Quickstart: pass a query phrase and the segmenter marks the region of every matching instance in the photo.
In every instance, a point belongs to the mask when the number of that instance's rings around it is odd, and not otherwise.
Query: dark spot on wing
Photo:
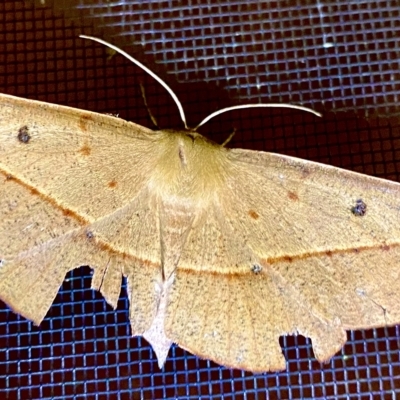
[[[262,271],[262,267],[260,265],[256,264],[254,264],[251,269],[254,274],[258,274]]]
[[[385,251],[389,251],[390,250],[390,246],[389,246],[385,244],[380,247],[380,248]]]
[[[298,201],[299,199],[298,195],[294,192],[290,191],[288,191],[288,196],[290,200],[294,201]]]
[[[249,210],[248,213],[251,218],[255,219],[255,220],[259,218],[259,214],[257,212],[253,210]]]
[[[351,212],[356,216],[363,216],[365,215],[367,210],[367,206],[365,202],[361,199],[358,199],[355,204],[356,205],[351,208]]]
[[[30,140],[31,138],[28,127],[25,125],[18,130],[18,134],[17,137],[20,142],[23,143],[27,144]]]
[[[91,240],[92,239],[94,238],[94,234],[93,232],[88,230],[87,232],[86,230],[86,235],[87,239]]]
[[[328,250],[325,252],[326,256],[331,257],[332,257],[332,251]]]
[[[109,188],[115,188],[117,185],[117,181],[113,180],[109,182],[108,185]]]
[[[293,260],[293,258],[289,256],[284,256],[282,257],[284,261],[291,263]]]
[[[79,151],[82,155],[87,156],[89,156],[91,152],[91,148],[87,145],[85,144]]]

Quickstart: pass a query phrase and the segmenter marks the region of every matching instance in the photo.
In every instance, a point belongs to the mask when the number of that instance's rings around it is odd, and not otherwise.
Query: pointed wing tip
[[[160,337],[154,336],[148,331],[143,334],[144,338],[148,341],[156,355],[159,368],[163,369],[166,360],[171,346],[173,342],[165,337]]]
[[[167,355],[168,357],[169,347],[165,354],[164,352],[163,354],[158,353],[154,350],[156,354],[158,366],[161,371],[164,367],[166,361]]]
[[[169,341],[164,343],[160,343],[159,341],[155,341],[144,335],[143,336],[150,344],[157,358],[157,362],[160,369],[163,369],[165,363],[171,346],[172,342]]]

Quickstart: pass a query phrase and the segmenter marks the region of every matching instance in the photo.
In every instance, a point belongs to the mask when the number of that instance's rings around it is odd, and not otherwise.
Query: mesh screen
[[[398,1],[319,1],[155,1],[113,0],[29,1],[3,0],[0,4],[0,92],[101,112],[113,113],[147,127],[153,127],[140,91],[140,83],[145,89],[148,105],[161,128],[182,127],[176,107],[166,92],[148,76],[121,56],[111,54],[102,46],[78,38],[79,34],[94,35],[111,41],[137,58],[168,82],[184,105],[189,125],[193,126],[212,111],[229,105],[250,102],[284,102],[302,104],[323,112],[323,118],[283,109],[254,109],[225,114],[212,120],[200,132],[221,144],[234,129],[236,133],[230,145],[291,155],[393,180],[400,179],[400,5]],[[128,301],[124,288],[116,311],[106,304],[101,295],[90,289],[91,269],[83,267],[68,274],[48,315],[39,327],[14,314],[1,302],[0,316],[0,397],[8,399],[245,399],[396,399],[400,392],[399,327],[348,332],[348,343],[328,364],[321,364],[315,360],[309,340],[299,336],[282,337],[280,341],[287,361],[287,370],[278,373],[254,374],[225,368],[198,358],[174,346],[163,370],[159,370],[154,353],[145,340],[131,337],[128,319]]]

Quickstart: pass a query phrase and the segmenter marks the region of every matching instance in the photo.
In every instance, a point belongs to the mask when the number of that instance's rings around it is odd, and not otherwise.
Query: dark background
[[[226,106],[251,102],[283,102],[305,105],[323,113],[323,118],[287,109],[260,109],[235,111],[216,118],[200,129],[201,133],[221,143],[235,129],[236,133],[229,146],[279,152],[393,180],[400,180],[400,1],[307,1],[218,1],[60,0],[20,1],[2,0],[0,4],[0,92],[106,113],[111,113],[148,127],[153,127],[141,95],[140,84],[145,88],[148,103],[161,128],[182,128],[176,107],[165,90],[150,77],[120,55],[113,55],[103,46],[78,38],[79,34],[94,35],[113,42],[152,69],[174,89],[184,106],[190,126],[194,126],[209,113]],[[128,302],[124,289],[117,311],[113,311],[98,293],[90,289],[91,269],[82,268],[69,273],[45,321],[38,327],[14,314],[1,302],[0,315],[0,399],[196,399],[396,399],[400,392],[399,327],[349,332],[347,345],[326,365],[314,360],[310,341],[302,337],[282,337],[281,341],[288,368],[281,372],[256,375],[226,368],[196,357],[174,346],[163,370],[158,369],[154,353],[144,339],[131,337],[128,319]]]

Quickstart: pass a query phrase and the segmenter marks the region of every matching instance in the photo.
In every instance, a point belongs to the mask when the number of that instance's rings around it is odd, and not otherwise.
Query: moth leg
[[[149,115],[152,122],[157,129],[159,129],[159,127],[156,119],[152,113],[151,110],[148,105],[144,87],[142,83],[140,83],[140,87],[143,100]]]
[[[235,134],[236,132],[236,128],[234,128],[233,131],[222,144],[221,146],[224,147],[229,143]]]

